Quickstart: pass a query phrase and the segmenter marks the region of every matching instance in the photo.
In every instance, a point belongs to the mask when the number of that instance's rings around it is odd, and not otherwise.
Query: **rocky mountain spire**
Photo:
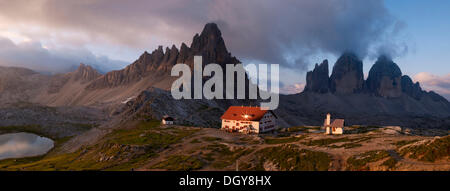
[[[402,73],[400,69],[397,64],[395,64],[392,60],[385,56],[380,56],[376,62],[369,71],[369,75],[367,81],[366,80],[367,90],[371,93],[379,96],[386,97],[397,97],[401,96],[402,92],[402,82],[401,84]]]
[[[133,63],[121,70],[109,72],[102,77],[96,80],[87,86],[87,89],[93,89],[120,86],[136,82],[148,76],[159,76],[161,79],[170,77],[170,71],[173,66],[178,63],[183,63],[193,67],[194,56],[202,56],[203,60],[203,64],[217,63],[225,68],[225,64],[234,64],[241,63],[236,58],[231,56],[226,47],[221,32],[215,23],[207,23],[200,34],[196,34],[193,39],[190,48],[184,43],[182,43],[179,51],[174,45],[170,48],[165,48],[165,52],[162,46],[160,46],[155,50],[150,53],[145,52]]]
[[[307,73],[305,91],[308,92],[323,93],[327,93],[329,90],[329,71],[328,60],[324,60],[320,65],[316,64],[314,70]]]
[[[224,40],[223,40],[221,32],[218,27],[215,23],[209,23],[205,25],[203,30],[199,36],[197,33],[194,37],[190,48],[195,52],[201,52],[202,50],[211,51],[218,50],[215,52],[228,52],[225,46]]]
[[[366,93],[378,96],[391,98],[405,95],[413,98],[417,100],[421,100],[425,97],[431,98],[432,100],[448,104],[447,100],[434,92],[429,92],[422,90],[419,82],[414,83],[410,77],[406,75],[402,75],[400,68],[389,58],[385,56],[380,56],[376,62],[372,67],[369,73],[368,79],[364,81],[362,61],[357,58],[353,53],[344,53],[337,61],[333,68],[331,77],[328,77],[328,61],[324,60],[321,64],[316,64],[314,70],[307,72],[306,81],[304,92],[321,93],[321,94],[330,92],[334,94],[341,94]]]
[[[179,52],[175,45],[171,45],[173,46],[169,49],[167,46],[162,62],[159,66],[157,70],[158,71],[161,73],[164,73],[169,72],[172,67],[176,64],[177,64],[177,59],[179,55]]]
[[[333,68],[332,74],[330,78],[330,88],[331,92],[341,94],[348,94],[360,92],[363,90],[364,84],[363,63],[355,54],[351,53],[344,53],[336,62]]]
[[[221,32],[218,27],[216,23],[207,23],[204,28],[200,35],[196,34],[193,39],[190,49],[191,50],[191,54],[196,55],[203,55],[203,62],[207,64],[211,63],[224,64],[234,64],[239,63],[237,59],[231,56],[226,47]]]
[[[182,43],[180,47],[180,49],[178,57],[176,63],[185,63],[185,62],[187,59],[189,55],[190,49],[185,43]]]

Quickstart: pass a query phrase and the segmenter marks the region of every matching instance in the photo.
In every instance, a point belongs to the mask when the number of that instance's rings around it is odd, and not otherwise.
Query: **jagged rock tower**
[[[363,65],[361,60],[359,60],[357,56],[351,53],[345,53],[339,58],[333,68],[332,74],[330,78],[330,89],[332,93],[343,94],[348,94],[361,92],[363,90],[364,82]]]
[[[396,64],[391,60],[385,56],[380,56],[371,69],[368,78],[366,82],[368,91],[378,96],[385,97],[400,97],[402,93],[402,82],[401,84],[402,73],[400,69],[397,64]]]

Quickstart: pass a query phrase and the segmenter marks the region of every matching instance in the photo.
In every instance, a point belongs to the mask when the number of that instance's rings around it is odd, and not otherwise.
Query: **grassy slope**
[[[401,155],[406,156],[413,159],[417,159],[421,161],[429,162],[433,162],[437,160],[444,159],[448,158],[450,155],[450,135],[445,137],[440,138],[420,144],[413,144],[400,149],[400,151]],[[415,140],[408,143],[410,144],[418,141],[416,140]],[[399,145],[403,145],[400,142]]]
[[[44,156],[28,158],[19,160],[11,159],[0,161],[0,169],[5,170],[130,170],[138,167],[153,157],[158,155],[158,152],[170,145],[178,142],[184,137],[194,134],[197,130],[191,130],[171,128],[163,129],[159,127],[159,121],[152,121],[150,122],[141,122],[137,127],[116,130],[109,134],[101,141],[95,145],[87,147],[83,147],[74,153],[58,154],[56,155],[48,154]]]
[[[120,170],[143,169],[154,170],[158,169],[171,170],[235,170],[237,161],[239,161],[239,170],[296,170],[309,171],[318,170],[322,171],[329,170],[332,165],[334,157],[326,150],[345,149],[357,150],[373,138],[363,134],[351,137],[343,136],[332,137],[324,136],[320,139],[310,139],[318,135],[310,135],[306,134],[295,138],[289,134],[280,137],[266,136],[259,138],[243,135],[231,135],[219,136],[218,132],[200,128],[175,126],[171,127],[161,127],[159,121],[152,121],[146,122],[142,121],[132,125],[114,130],[95,145],[84,147],[72,153],[60,154],[50,152],[43,156],[18,159],[9,159],[0,161],[0,170]],[[446,153],[448,157],[448,136],[428,144],[423,148],[414,144],[417,140],[403,141],[395,141],[385,144],[398,146],[398,152],[404,151],[410,158],[416,155],[419,160],[428,159],[430,154],[436,159],[441,159]],[[386,150],[371,150],[357,153],[346,159],[346,163],[343,169],[352,170],[370,170],[369,165],[374,163],[394,170],[398,161],[390,156]],[[57,140],[55,151],[68,138]]]
[[[275,164],[280,170],[287,171],[327,171],[330,165],[331,159],[329,155],[323,152],[313,151],[304,149],[300,149],[295,145],[283,145],[281,146],[273,147],[269,147],[261,150],[256,153],[259,161],[256,166],[254,170],[264,170],[264,163],[269,162]]]

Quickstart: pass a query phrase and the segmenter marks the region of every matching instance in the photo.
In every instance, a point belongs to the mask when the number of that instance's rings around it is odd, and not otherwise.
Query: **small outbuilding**
[[[332,135],[339,134],[343,134],[344,132],[344,128],[345,120],[343,119],[335,119],[331,124],[331,114],[328,113],[326,118],[324,122],[324,126],[326,133],[324,134]]]
[[[161,123],[164,125],[173,125],[174,123],[174,118],[169,116],[164,116],[162,119]]]

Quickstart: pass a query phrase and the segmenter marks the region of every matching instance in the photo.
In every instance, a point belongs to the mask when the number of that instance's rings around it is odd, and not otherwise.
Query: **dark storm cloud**
[[[381,0],[370,0],[366,1],[354,0],[322,0],[320,1],[285,1],[281,2],[269,1],[263,5],[255,7],[250,4],[232,4],[227,7],[235,5],[228,10],[237,10],[239,14],[229,14],[221,20],[225,29],[225,34],[230,34],[231,39],[242,39],[238,41],[231,41],[230,46],[239,54],[243,53],[247,56],[268,62],[284,64],[297,64],[297,68],[304,69],[309,56],[320,53],[331,53],[338,56],[342,53],[347,51],[354,52],[362,58],[370,54],[387,53],[393,56],[398,55],[393,50],[397,50],[398,43],[393,38],[402,31],[402,25],[392,17]],[[393,49],[385,51],[387,47]],[[241,10],[240,6],[247,7]]]
[[[182,41],[190,41],[193,35],[201,30],[202,26],[208,22],[217,22],[222,31],[227,45],[230,51],[240,58],[278,64],[303,70],[307,69],[308,58],[313,54],[328,53],[338,55],[346,51],[354,52],[362,58],[371,54],[383,53],[395,56],[408,50],[406,45],[401,52],[397,54],[397,47],[404,44],[397,43],[394,37],[400,33],[404,25],[391,16],[382,0],[289,0],[282,1],[268,0],[246,0],[242,1],[234,0],[172,0],[168,1],[130,0],[86,0],[72,1],[50,0],[36,0],[31,3],[27,1],[4,1],[8,6],[0,5],[0,15],[14,22],[23,23],[44,27],[53,33],[57,32],[62,33],[69,31],[75,33],[81,33],[89,37],[84,43],[108,42],[132,47],[145,48],[154,48],[160,43],[168,46],[172,43],[179,45]],[[64,43],[63,35],[56,36],[60,41]],[[41,32],[41,37],[47,34]]]
[[[49,50],[45,48],[38,42],[25,42],[18,44],[13,43],[11,40],[4,38],[0,38],[0,66],[15,66],[28,68],[39,72],[50,73],[68,72],[74,70],[80,63],[84,63],[93,66],[101,72],[110,71],[108,70],[116,69],[126,64],[120,61],[111,60],[106,57],[99,57],[86,50],[79,49],[73,50],[68,49],[60,50]]]

